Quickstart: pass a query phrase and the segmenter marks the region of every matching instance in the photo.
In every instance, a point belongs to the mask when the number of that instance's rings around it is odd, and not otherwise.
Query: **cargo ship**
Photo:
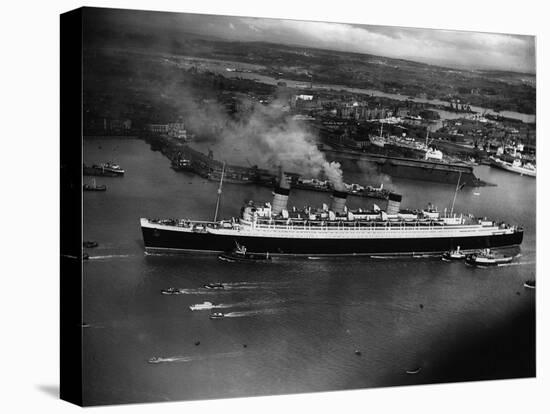
[[[364,256],[438,254],[460,247],[465,252],[479,249],[521,245],[523,237],[523,228],[470,215],[457,215],[445,210],[443,214],[434,207],[413,211],[400,209],[400,200],[389,200],[385,211],[375,207],[371,210],[351,210],[346,207],[347,191],[333,191],[330,207],[326,204],[320,209],[307,208],[300,210],[287,207],[291,186],[282,173],[271,202],[260,204],[250,202],[242,206],[240,217],[217,221],[217,208],[213,221],[199,221],[187,219],[140,219],[146,253],[208,253],[217,254],[230,251],[237,245],[246,246],[247,252],[275,256]],[[221,181],[218,193],[218,206],[222,185]]]

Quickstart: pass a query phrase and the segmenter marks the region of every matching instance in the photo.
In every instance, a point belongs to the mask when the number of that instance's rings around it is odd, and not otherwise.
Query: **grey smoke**
[[[247,109],[234,119],[228,115],[226,109],[216,102],[211,101],[203,105],[190,105],[188,92],[185,97],[180,103],[182,108],[187,113],[185,120],[190,128],[195,131],[207,141],[202,143],[213,149],[215,158],[239,165],[255,164],[260,167],[275,170],[280,164],[285,171],[297,173],[309,177],[318,177],[323,174],[337,189],[343,189],[343,180],[341,167],[338,162],[329,162],[323,153],[318,149],[316,136],[303,124],[293,119],[285,109],[286,102],[282,99],[277,99],[266,106],[241,96],[239,105]],[[197,144],[201,145],[200,139]]]

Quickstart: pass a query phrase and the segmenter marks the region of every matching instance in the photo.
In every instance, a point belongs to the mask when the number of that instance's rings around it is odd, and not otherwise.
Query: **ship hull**
[[[536,178],[536,173],[535,171],[524,168],[519,167],[515,167],[512,165],[508,163],[502,161],[498,161],[493,159],[490,159],[490,165],[497,168],[525,176],[529,177]]]
[[[356,170],[361,171],[365,168],[376,168],[378,172],[392,176],[392,177],[451,184],[456,184],[460,178],[461,182],[468,186],[474,187],[487,185],[488,184],[476,177],[471,166],[432,161],[387,156],[375,154],[369,154],[338,150],[325,150],[327,157],[330,161],[338,161],[348,170],[354,171]]]
[[[273,256],[282,255],[311,256],[355,256],[390,255],[437,254],[458,248],[464,251],[487,248],[506,247],[522,244],[523,232],[519,231],[513,233],[483,236],[425,238],[394,238],[358,239],[354,238],[344,239],[322,239],[284,238],[246,235],[242,233],[231,235],[202,232],[185,232],[141,226],[146,251],[150,253],[195,253],[216,254],[234,249],[236,243],[246,246],[248,253],[268,253]]]

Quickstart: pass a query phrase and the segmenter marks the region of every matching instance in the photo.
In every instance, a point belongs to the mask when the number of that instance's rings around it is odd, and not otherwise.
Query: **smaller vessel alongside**
[[[231,262],[251,263],[254,262],[267,262],[271,261],[271,257],[268,252],[264,253],[249,253],[244,245],[240,245],[236,243],[237,245],[235,249],[230,252],[226,252],[219,255],[218,259],[222,261]]]
[[[513,256],[498,255],[489,249],[484,249],[476,253],[471,254],[466,257],[466,263],[470,265],[479,266],[492,266],[509,263],[513,260]]]
[[[466,258],[466,254],[462,251],[460,250],[460,246],[456,246],[458,247],[456,249],[445,252],[442,257],[442,260],[446,261],[461,260],[465,259]]]
[[[202,310],[211,309],[215,307],[215,306],[212,302],[206,301],[200,304],[196,304],[189,306],[189,308],[191,311]]]
[[[536,289],[536,281],[533,279],[531,279],[524,282],[523,286],[528,289]]]
[[[210,319],[219,319],[224,318],[225,315],[221,312],[213,312],[215,313],[211,313],[209,316]]]

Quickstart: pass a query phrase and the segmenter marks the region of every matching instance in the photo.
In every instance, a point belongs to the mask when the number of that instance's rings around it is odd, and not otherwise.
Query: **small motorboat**
[[[166,360],[165,358],[157,357],[153,357],[148,360],[148,363],[152,364],[163,363],[161,362],[166,362]]]
[[[471,254],[466,257],[466,263],[470,265],[479,266],[492,266],[504,264],[509,263],[513,260],[513,256],[501,256],[497,255],[489,249],[484,249],[479,252]]]
[[[216,305],[215,306],[212,302],[206,301],[200,304],[196,304],[189,306],[189,309],[192,311],[200,310],[211,309],[215,307]]]
[[[252,262],[266,262],[271,261],[271,257],[268,252],[266,253],[249,253],[244,245],[240,245],[236,242],[236,248],[230,252],[226,252],[219,255],[218,259],[222,261],[231,262],[251,263]]]
[[[225,315],[221,312],[214,312],[209,315],[210,320],[211,319],[219,319],[224,318]]]
[[[83,243],[83,247],[88,248],[93,248],[98,246],[98,243],[95,241],[84,241]]]
[[[531,279],[524,282],[523,286],[528,289],[536,289],[536,281],[533,279]]]
[[[207,289],[224,289],[224,285],[221,283],[207,283],[209,284],[205,284],[203,287]]]
[[[445,261],[462,260],[466,258],[466,254],[465,254],[460,250],[460,246],[457,246],[457,248],[453,250],[448,251],[443,254],[442,259]]]
[[[170,287],[171,288],[163,289],[161,290],[161,294],[168,295],[175,295],[182,294],[182,292],[181,290],[176,288]]]
[[[410,375],[414,375],[420,373],[420,372],[422,369],[423,368],[419,367],[418,368],[410,370],[405,370],[406,374]]]

